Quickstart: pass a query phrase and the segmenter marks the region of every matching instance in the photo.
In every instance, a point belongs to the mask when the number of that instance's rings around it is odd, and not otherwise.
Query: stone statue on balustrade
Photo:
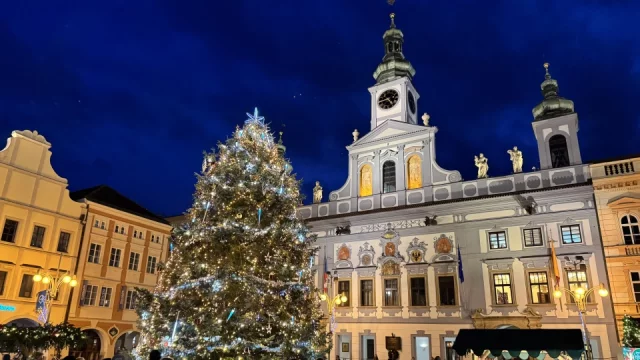
[[[507,152],[510,156],[510,160],[512,161],[513,169],[513,173],[518,173],[522,172],[523,161],[523,157],[522,152],[518,149],[516,145],[512,150],[508,150]]]
[[[323,190],[319,183],[319,181],[316,181],[316,184],[314,188],[313,189],[313,203],[321,203],[322,201],[323,194],[322,192]]]
[[[488,162],[488,158],[484,157],[483,153],[480,153],[479,156],[474,156],[475,164],[475,165],[478,169],[478,176],[477,174],[478,179],[488,178],[488,168],[489,170]]]

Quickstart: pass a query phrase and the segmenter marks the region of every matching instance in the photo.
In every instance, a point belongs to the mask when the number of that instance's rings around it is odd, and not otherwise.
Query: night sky
[[[347,176],[347,150],[356,127],[363,137],[369,130],[372,74],[383,55],[382,35],[389,25],[390,6],[383,0],[165,1],[161,0],[57,1],[3,1],[0,5],[0,137],[9,137],[13,129],[39,130],[52,144],[54,170],[69,181],[71,191],[105,183],[161,215],[177,215],[191,205],[195,174],[200,168],[203,152],[226,138],[256,105],[276,132],[283,128],[287,151],[309,202],[314,181],[319,180],[327,193],[342,186]],[[421,96],[417,111],[431,114],[431,124],[437,126],[436,147],[438,164],[447,170],[460,170],[465,179],[475,178],[474,155],[483,152],[489,159],[491,177],[508,174],[512,168],[506,150],[516,145],[523,151],[526,171],[538,165],[531,110],[542,98],[539,87],[544,78],[543,62],[551,62],[551,73],[560,84],[560,95],[573,100],[580,119],[579,137],[583,161],[638,153],[640,80],[640,1],[456,1],[398,0],[394,6],[397,25],[405,34],[404,54],[418,71],[413,82]]]

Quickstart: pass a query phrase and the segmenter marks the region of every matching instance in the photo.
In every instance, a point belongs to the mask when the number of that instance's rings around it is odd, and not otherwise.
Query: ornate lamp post
[[[585,323],[585,316],[588,298],[596,289],[601,297],[605,297],[608,296],[609,292],[602,283],[597,287],[587,289],[579,287],[573,290],[557,286],[555,288],[553,294],[555,298],[560,298],[564,292],[568,293],[574,301],[578,309],[582,326],[583,340],[586,350],[586,358],[590,360],[592,357],[592,350],[589,342],[588,335]]]
[[[320,294],[320,299],[327,302],[328,310],[331,314],[330,319],[330,332],[334,332],[336,328],[335,315],[335,307],[347,301],[347,297],[343,294],[337,294],[334,298],[330,298],[327,293]]]
[[[46,297],[42,311],[44,311],[46,315],[42,320],[45,324],[49,322],[50,313],[52,300],[56,297],[62,284],[67,284],[72,287],[76,287],[78,282],[75,275],[72,276],[68,271],[61,275],[59,268],[60,268],[62,257],[62,253],[60,255],[58,267],[54,275],[46,271],[42,272],[39,270],[33,277],[34,282],[41,282],[47,286],[46,291]]]

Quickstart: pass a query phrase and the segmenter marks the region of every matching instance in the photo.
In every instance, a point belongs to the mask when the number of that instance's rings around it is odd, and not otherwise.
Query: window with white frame
[[[128,269],[131,270],[138,271],[139,267],[140,254],[135,252],[130,252],[130,256],[129,260]]]
[[[636,271],[631,271],[630,274],[632,286],[632,290],[634,295],[634,301],[636,302],[640,302],[640,272]]]
[[[547,272],[545,271],[538,271],[534,272],[529,272],[529,285],[530,289],[531,301],[534,304],[545,304],[551,302],[549,291],[549,286]]]
[[[87,285],[85,288],[84,295],[82,301],[81,300],[82,305],[87,306],[87,305],[91,306],[95,306],[98,290],[98,286],[94,285]]]
[[[361,292],[360,301],[360,306],[374,306],[374,285],[372,279],[361,279],[360,282],[360,288]]]
[[[542,246],[543,244],[542,232],[541,228],[530,228],[526,229],[523,229],[524,246],[529,247]]]
[[[147,273],[152,274],[154,274],[156,270],[156,268],[157,258],[154,256],[148,256],[147,269]]]
[[[99,220],[95,220],[94,225],[94,227],[99,228],[100,224],[100,221]]]
[[[101,249],[101,245],[99,244],[91,243],[89,251],[88,262],[98,264],[100,263]]]
[[[112,288],[108,287],[102,287],[100,296],[99,305],[101,307],[110,307],[111,302]]]
[[[101,221],[100,225],[100,229],[104,229],[102,230],[106,229],[106,226],[104,221]]]
[[[121,249],[115,248],[111,248],[110,258],[109,262],[109,266],[114,267],[120,267],[121,251]]]
[[[399,292],[398,279],[394,278],[395,279],[384,279],[384,286],[385,290],[384,295],[384,306],[399,306]]]
[[[506,232],[504,231],[497,231],[495,232],[490,232],[488,233],[489,239],[489,246],[491,250],[500,249],[506,249],[507,247]]]
[[[114,231],[115,233],[119,233],[119,226],[117,225],[115,225]]]
[[[341,302],[338,306],[342,307],[346,307],[350,306],[350,281],[340,280],[342,281],[338,281],[338,294],[344,295],[346,297],[347,301],[345,302]]]
[[[120,234],[123,234],[124,236],[125,232],[125,226],[122,226],[120,229]]]
[[[571,244],[582,243],[582,237],[580,227],[580,225],[577,224],[573,225],[561,226],[562,244]]]
[[[136,303],[136,292],[133,290],[128,290],[126,294],[125,303],[125,309],[127,309],[131,310],[135,309]]]
[[[627,215],[621,218],[621,224],[624,241],[625,245],[633,245],[640,244],[640,227],[638,221],[636,217],[631,215]]]
[[[493,274],[494,285],[495,303],[498,305],[504,305],[513,304],[512,292],[511,275],[508,273],[501,273],[497,274]]]
[[[570,290],[575,291],[578,287],[582,287],[585,291],[589,288],[587,274],[587,272],[584,268],[579,270],[567,270],[567,276],[569,288]],[[569,296],[569,302],[573,303],[575,302],[573,298]],[[592,296],[590,295],[586,302],[590,302]]]
[[[134,230],[133,237],[136,238],[138,237],[138,233],[137,230]]]

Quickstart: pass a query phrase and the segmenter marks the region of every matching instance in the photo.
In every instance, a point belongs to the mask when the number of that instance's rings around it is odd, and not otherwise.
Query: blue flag
[[[464,276],[462,258],[460,248],[458,243],[457,249],[458,257],[458,273],[460,282],[463,283],[464,281]]]

